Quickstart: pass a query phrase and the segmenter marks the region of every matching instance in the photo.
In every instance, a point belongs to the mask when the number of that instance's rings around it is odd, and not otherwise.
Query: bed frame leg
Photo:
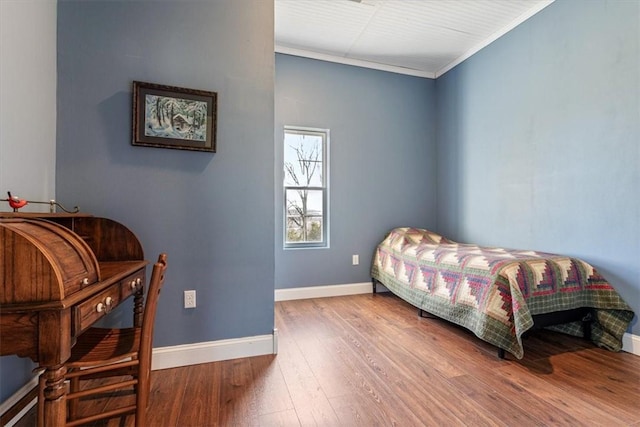
[[[377,292],[377,283],[376,279],[372,278],[372,288],[373,294],[376,294]]]
[[[501,348],[498,348],[498,358],[503,360],[504,358],[505,360],[505,350]]]
[[[424,318],[430,319],[434,319],[437,317],[422,309],[419,309],[418,311],[419,317]]]

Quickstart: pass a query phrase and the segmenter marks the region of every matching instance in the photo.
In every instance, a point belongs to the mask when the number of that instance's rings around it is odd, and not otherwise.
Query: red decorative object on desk
[[[37,201],[32,201],[21,199],[17,196],[12,196],[11,192],[7,191],[8,197],[7,199],[0,199],[0,201],[4,201],[8,202],[11,208],[13,208],[13,212],[18,212],[19,209],[25,206],[30,203],[35,204],[48,204],[50,207],[50,213],[55,213],[55,208],[58,207],[63,211],[67,213],[78,213],[80,209],[76,206],[71,210],[66,209],[65,207],[58,203],[53,199],[47,202]]]
[[[27,200],[23,199],[21,199],[17,196],[12,196],[10,191],[7,192],[8,196],[8,199],[6,199],[13,210],[15,212],[16,212],[21,208],[27,205],[28,204]]]

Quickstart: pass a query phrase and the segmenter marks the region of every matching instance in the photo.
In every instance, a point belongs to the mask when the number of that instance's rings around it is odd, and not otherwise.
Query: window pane
[[[323,196],[324,190],[292,189],[286,189],[285,193],[286,219],[286,243],[323,242]]]
[[[286,243],[301,243],[310,242],[317,243],[323,241],[322,217],[307,217],[306,222],[306,236],[303,232],[305,225],[301,217],[290,216],[287,221],[287,228]]]
[[[323,216],[323,190],[295,189],[286,189],[285,194],[287,210],[287,215],[318,216]]]
[[[322,217],[309,217],[307,220],[307,240],[305,241],[312,242],[322,242],[323,240],[322,221]]]
[[[323,187],[323,138],[321,135],[309,134],[304,134],[285,132],[284,143],[284,186],[304,186]]]

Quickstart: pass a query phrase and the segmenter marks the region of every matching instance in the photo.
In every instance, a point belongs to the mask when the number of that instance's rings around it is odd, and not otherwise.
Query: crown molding
[[[401,74],[424,78],[435,79],[434,73],[402,67],[355,59],[343,57],[301,49],[287,47],[275,44],[275,52],[278,53],[302,57],[347,65],[384,71]]]

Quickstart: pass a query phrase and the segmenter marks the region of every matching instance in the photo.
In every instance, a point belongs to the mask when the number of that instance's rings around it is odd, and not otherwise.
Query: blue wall
[[[438,230],[456,240],[499,246],[535,249],[578,256],[591,263],[610,280],[636,312],[640,314],[640,78],[639,29],[640,3],[636,1],[601,1],[559,0],[437,80],[438,196]],[[640,327],[636,319],[633,332],[640,335]]]
[[[160,302],[154,345],[158,347],[271,334],[274,326],[273,148],[274,108],[273,2],[259,0],[227,1],[115,1],[60,1],[58,11],[58,118],[56,187],[58,199],[81,206],[83,211],[115,219],[129,226],[141,238],[147,259],[154,259],[161,250],[169,253],[167,279]],[[135,80],[218,92],[217,154],[131,146],[131,82]],[[190,310],[183,309],[183,290],[196,289],[198,308]]]
[[[387,230],[400,225],[435,227],[435,131],[434,80],[425,79],[285,55],[276,55],[276,137],[276,192],[275,213],[276,265],[275,283],[277,288],[286,288],[319,285],[370,282],[369,272],[374,248]],[[282,184],[283,125],[291,125],[330,129],[330,249],[283,249],[283,203]],[[360,264],[352,267],[352,254],[360,254]]]

